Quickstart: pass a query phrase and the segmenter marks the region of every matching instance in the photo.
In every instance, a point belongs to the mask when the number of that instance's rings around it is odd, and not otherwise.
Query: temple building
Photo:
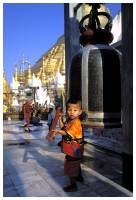
[[[63,37],[65,36],[61,36],[53,46],[45,53],[41,56],[33,66],[31,66],[31,63],[24,59],[24,57],[19,67],[17,64],[14,67],[14,73],[12,78],[12,82],[10,86],[7,91],[7,84],[6,78],[4,73],[3,77],[4,97],[3,96],[4,105],[9,106],[9,103],[5,103],[7,98],[6,97],[8,93],[13,93],[10,96],[10,106],[17,107],[21,107],[26,97],[28,97],[41,104],[44,104],[46,100],[50,104],[54,104],[56,99],[63,99],[66,95],[65,88],[67,76],[65,79],[66,72],[65,61],[65,40],[68,39]],[[114,35],[114,41],[112,45],[117,47],[122,45],[120,44],[121,38],[121,14],[118,14],[113,21],[113,26],[112,31]],[[91,9],[89,5],[83,4],[80,8],[78,12],[77,19],[80,21],[82,17],[86,15]],[[109,12],[109,10],[103,5],[101,5],[101,11]],[[71,39],[71,44],[78,44],[78,41],[74,41]],[[76,45],[72,52],[72,56],[76,50]],[[106,20],[100,16],[102,23]],[[74,40],[78,40],[77,36]],[[26,67],[27,64],[27,70],[24,70]],[[73,6],[76,4],[70,4]],[[118,28],[118,34],[116,31]],[[84,22],[87,23],[87,21]],[[66,51],[67,54],[67,48]],[[76,9],[75,12],[76,14]],[[68,44],[67,47],[68,49]]]
[[[26,97],[41,104],[44,104],[46,100],[48,104],[50,104],[54,105],[56,100],[55,98],[59,99],[64,98],[65,92],[65,54],[64,35],[57,40],[57,41],[55,45],[49,49],[46,53],[41,56],[34,66],[31,66],[30,62],[29,62],[24,59],[22,61],[19,70],[17,64],[14,67],[14,74],[12,78],[11,89],[12,93],[12,106],[17,108],[18,106],[22,107],[22,105]],[[27,70],[24,70],[25,65],[27,65]],[[4,88],[6,84],[4,83]],[[7,93],[6,90],[5,93]]]
[[[8,84],[7,80],[6,79],[5,73],[3,70],[3,111],[4,113],[7,112],[8,108],[12,107],[11,106],[12,97],[12,93]]]

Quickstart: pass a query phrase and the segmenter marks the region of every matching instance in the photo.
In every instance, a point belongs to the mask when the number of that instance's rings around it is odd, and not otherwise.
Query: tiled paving
[[[69,182],[63,171],[64,154],[60,152],[60,147],[57,146],[57,142],[60,140],[60,136],[58,134],[54,142],[48,142],[45,138],[46,134],[47,136],[48,128],[46,122],[43,122],[43,126],[36,126],[38,127],[31,126],[31,131],[29,139],[25,138],[28,136],[24,133],[23,122],[4,121],[3,129],[4,133],[3,140],[4,138],[4,152],[3,159],[4,165],[3,180],[4,184],[3,195],[5,197],[129,197],[133,194],[121,186],[121,179],[122,175],[121,168],[121,161],[119,157],[114,155],[109,152],[104,152],[100,149],[96,148],[89,144],[85,144],[84,159],[83,157],[82,167],[83,175],[85,180],[84,184],[78,183],[78,191],[72,192],[67,193],[63,191],[63,187],[67,185]]]

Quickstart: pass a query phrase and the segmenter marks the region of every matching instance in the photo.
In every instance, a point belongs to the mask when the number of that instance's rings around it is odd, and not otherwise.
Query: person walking
[[[25,126],[25,131],[26,131],[30,132],[30,128],[28,127],[30,127],[30,123],[31,113],[32,109],[30,101],[27,99],[24,104],[23,107],[24,112]]]

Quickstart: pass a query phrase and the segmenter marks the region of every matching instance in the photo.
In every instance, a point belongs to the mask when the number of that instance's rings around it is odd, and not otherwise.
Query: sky
[[[41,4],[35,3],[3,3],[3,61],[4,69],[8,82],[11,83],[14,70],[14,66],[15,64],[19,65],[23,57],[29,61],[33,66],[39,58],[45,53],[57,42],[58,38],[64,34],[64,7],[63,3],[39,3]],[[110,10],[112,17],[113,17],[119,12],[121,5],[116,3],[108,3],[107,6]]]

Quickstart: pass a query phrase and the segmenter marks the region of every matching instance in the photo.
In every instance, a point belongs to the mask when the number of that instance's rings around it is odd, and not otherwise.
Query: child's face
[[[76,103],[78,104],[73,104],[69,103],[67,107],[67,113],[70,119],[74,119],[78,117],[79,117],[79,114],[80,116],[82,112],[80,104]]]

